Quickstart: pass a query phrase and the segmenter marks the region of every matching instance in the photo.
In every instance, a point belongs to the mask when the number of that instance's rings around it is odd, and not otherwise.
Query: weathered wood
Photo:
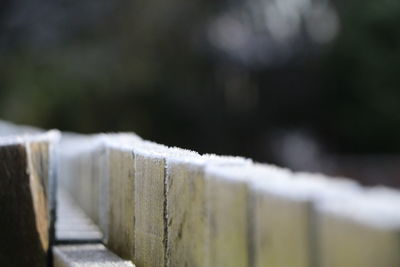
[[[97,213],[94,214],[92,191],[93,189],[98,187],[98,183],[91,186],[91,176],[92,166],[89,152],[93,147],[93,138],[89,136],[72,134],[63,134],[60,145],[58,174],[60,187],[64,189],[70,193],[74,200],[94,222],[98,218]]]
[[[136,213],[135,230],[135,262],[140,266],[165,266],[165,254],[166,250],[164,242],[165,238],[164,227],[164,191],[162,186],[164,174],[164,160],[161,158],[146,159],[145,157],[137,156],[135,160],[137,173],[136,177],[138,177],[135,190],[135,209]]]
[[[192,162],[183,159],[179,160],[167,160],[167,188],[166,195],[168,223],[168,235],[167,242],[168,252],[167,257],[169,262],[169,266],[207,266],[208,257],[205,245],[206,241],[204,230],[204,223],[206,211],[205,194],[205,183],[203,173],[202,162]]]
[[[206,232],[207,206],[209,205],[206,193],[205,167],[208,165],[222,165],[229,166],[249,164],[249,162],[241,158],[227,157],[221,157],[210,155],[199,157],[169,157],[166,159],[167,171],[167,189],[166,193],[168,224],[167,255],[169,266],[216,266],[210,262],[208,243],[210,241]]]
[[[264,165],[254,165],[252,166],[234,166],[228,167],[213,166],[207,168],[207,192],[209,200],[208,227],[210,234],[211,263],[220,266],[264,266],[270,267],[301,266],[315,266],[315,241],[313,208],[314,202],[353,193],[353,187],[354,183],[340,180],[329,181],[323,177],[309,174],[296,175],[286,170],[272,166]]]
[[[108,240],[107,244],[111,250],[115,252],[123,258],[134,260],[134,242],[135,238],[134,233],[134,212],[135,208],[134,201],[134,165],[133,152],[110,149],[109,151],[110,165],[110,187],[109,198],[110,202]]]
[[[54,207],[55,203],[54,192],[54,178],[55,173],[52,169],[54,165],[54,145],[58,137],[56,132],[42,135],[4,140],[0,140],[0,209],[1,213],[0,220],[0,248],[0,266],[46,266],[48,253],[54,234]]]
[[[41,229],[48,227],[48,219],[46,215],[40,221],[41,225],[36,225],[36,217],[30,182],[30,176],[26,171],[28,167],[26,147],[22,144],[12,144],[0,147],[0,200],[0,209],[2,213],[0,217],[0,227],[2,230],[0,233],[0,247],[2,248],[0,254],[0,266],[46,266],[46,258],[48,247],[48,234],[40,235]]]
[[[394,266],[400,266],[400,196],[399,192],[389,192],[385,190],[378,192],[365,192],[362,196],[358,195],[348,201],[338,202],[326,202],[318,207],[318,220],[319,266],[324,267],[340,267],[344,266],[359,267]]]
[[[249,209],[249,185],[245,173],[239,172],[230,172],[236,168],[231,167],[209,166],[206,170],[206,192],[208,201],[207,212],[206,232],[209,240],[208,245],[211,266],[236,266],[245,267],[251,265],[249,251],[250,239],[248,215]],[[241,170],[240,167],[235,170]]]
[[[96,167],[96,160],[97,158],[95,154],[98,150],[98,148],[101,144],[94,140],[92,140],[92,146],[88,146],[87,150],[83,151],[78,155],[79,161],[79,183],[80,181],[79,196],[80,204],[89,217],[100,227],[99,201],[100,191],[100,178],[95,167]]]
[[[135,263],[139,266],[168,266],[167,247],[167,233],[168,229],[167,220],[166,177],[165,168],[167,159],[172,156],[177,157],[181,156],[189,157],[198,156],[198,154],[179,149],[169,149],[163,146],[150,143],[145,143],[143,147],[135,149]]]
[[[92,221],[82,210],[75,202],[68,193],[61,188],[58,193],[58,199],[57,203],[58,207],[56,227],[56,244],[61,244],[94,243],[94,242],[98,243],[101,242],[103,236],[98,227]]]
[[[134,254],[135,234],[134,230],[135,224],[135,167],[133,147],[135,143],[140,142],[140,138],[132,134],[128,135],[111,136],[106,139],[106,153],[108,169],[108,191],[108,204],[102,204],[103,209],[107,206],[108,226],[108,238],[106,244],[111,250],[124,259],[134,260]]]
[[[253,177],[259,178],[252,181],[253,228],[254,258],[254,266],[282,267],[287,266],[297,266],[301,267],[316,266],[316,249],[314,205],[319,202],[340,199],[353,194],[358,187],[355,183],[345,180],[335,179],[329,180],[322,176],[310,174],[294,174],[287,171],[269,167],[259,166]]]
[[[305,267],[312,266],[310,258],[311,249],[308,230],[311,224],[310,217],[311,204],[306,200],[299,198],[293,198],[284,193],[279,195],[279,186],[286,187],[290,187],[292,182],[290,173],[286,171],[271,167],[263,167],[259,166],[254,168],[252,175],[257,179],[257,185],[253,187],[251,200],[252,210],[252,216],[253,262],[255,266],[259,267],[266,266],[276,267],[293,266]]]
[[[165,257],[166,250],[165,243],[165,229],[164,216],[165,196],[164,192],[165,162],[164,157],[159,154],[154,154],[148,153],[144,150],[135,149],[135,224],[135,263],[139,266],[166,266]]]
[[[71,202],[76,201],[102,230],[104,244],[122,258],[136,261],[139,266],[186,266],[325,267],[353,267],[400,266],[400,192],[386,189],[363,189],[353,182],[309,174],[297,174],[272,166],[252,164],[244,160],[211,156],[201,156],[196,153],[155,144],[131,135],[118,134],[85,136],[69,134],[61,149],[59,170],[55,173],[57,133],[26,135],[16,138],[0,137],[0,248],[0,266],[46,266],[49,262],[49,250],[53,243],[54,232],[56,177],[59,173],[62,186],[73,194],[73,200],[64,197],[60,207],[57,236],[59,242],[98,242],[102,235],[97,227]],[[103,245],[59,246],[55,248],[54,266],[134,266],[107,251]],[[31,133],[37,130],[11,125],[3,125],[0,121],[0,135]]]
[[[54,256],[53,267],[107,267],[111,266],[116,267],[133,267],[135,266],[132,262],[124,260],[120,258],[108,250],[101,244],[94,244],[90,245],[70,245],[56,246],[54,249]]]
[[[63,136],[60,147],[59,166],[60,185],[69,192],[77,203],[92,220],[105,232],[106,220],[100,215],[103,209],[100,205],[102,197],[107,198],[107,194],[103,194],[101,191],[102,184],[106,170],[105,168],[104,143],[101,135],[75,135],[69,134]]]
[[[93,195],[92,198],[94,203],[93,208],[96,213],[97,211],[97,222],[103,234],[103,242],[107,243],[108,238],[109,224],[109,215],[108,217],[109,209],[109,173],[108,166],[107,150],[105,146],[105,136],[101,135],[95,149],[91,151],[92,167],[92,175],[91,179],[94,184],[97,184],[96,191],[93,191]]]

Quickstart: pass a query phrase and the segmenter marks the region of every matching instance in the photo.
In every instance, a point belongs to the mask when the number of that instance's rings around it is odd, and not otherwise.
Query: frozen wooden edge
[[[143,139],[137,135],[133,133],[113,133],[109,134],[102,134],[101,137],[104,141],[105,146],[123,151],[127,151],[131,152],[134,148],[142,142],[143,142]]]
[[[252,179],[251,185],[254,190],[267,192],[274,195],[279,196],[298,201],[313,201],[317,202],[328,201],[332,201],[351,198],[361,192],[361,188],[356,182],[349,180],[332,178],[318,174],[296,173],[286,174],[289,176],[278,178],[268,170],[262,170],[254,175],[256,179]]]
[[[236,183],[248,183],[249,186],[254,186],[254,188],[263,188],[263,186],[267,186],[271,183],[286,183],[291,182],[292,178],[292,174],[289,170],[278,167],[273,165],[262,164],[250,164],[231,166],[227,166],[216,164],[208,164],[206,167],[206,171],[208,175],[216,176],[219,179],[225,180],[229,182]]]
[[[57,130],[51,130],[46,132],[32,133],[24,133],[16,135],[4,136],[0,136],[0,146],[4,146],[16,144],[27,144],[31,142],[35,142],[48,141],[50,144],[55,142],[59,142],[61,135],[59,131]]]
[[[400,231],[400,191],[380,187],[365,189],[361,194],[355,195],[347,200],[342,202],[321,202],[317,207],[319,212],[339,218],[377,229],[387,230]]]
[[[54,256],[53,266],[56,267],[134,267],[135,265],[131,262],[120,258],[111,252],[107,249],[101,244],[87,244],[83,245],[63,245],[55,246],[53,250]]]
[[[102,134],[86,135],[66,133],[63,133],[61,138],[60,147],[60,152],[62,156],[67,157],[72,157],[88,151],[92,150],[103,143]]]

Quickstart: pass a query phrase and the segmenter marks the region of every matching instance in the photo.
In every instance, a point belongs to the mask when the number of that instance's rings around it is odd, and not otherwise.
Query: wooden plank
[[[96,224],[100,226],[105,235],[106,222],[101,215],[103,208],[100,204],[104,204],[101,199],[108,196],[101,192],[102,182],[106,174],[104,148],[104,141],[101,135],[83,135],[65,134],[62,139],[60,148],[59,165],[60,186],[69,192],[76,202],[91,219]]]
[[[59,179],[60,187],[70,193],[74,200],[92,220],[97,222],[97,213],[94,213],[92,191],[93,190],[98,187],[98,184],[91,184],[92,170],[91,158],[89,152],[93,148],[94,138],[90,136],[73,134],[63,134],[60,145],[59,160]]]
[[[168,266],[167,247],[167,236],[168,226],[167,224],[166,179],[165,169],[166,159],[172,155],[186,157],[195,156],[199,154],[179,149],[169,149],[163,146],[150,143],[145,143],[142,148],[135,149],[135,246],[135,263],[139,266]]]
[[[46,239],[48,240],[48,246],[51,246],[55,237],[56,202],[56,186],[57,174],[56,170],[57,160],[57,150],[60,137],[60,133],[57,131],[51,131],[46,133],[24,137],[28,155],[28,166],[30,177],[30,183],[34,208],[36,215],[36,225],[43,225],[39,231],[40,236],[42,236],[42,244],[44,244]],[[46,215],[48,219],[48,224],[45,228],[41,221]]]
[[[203,166],[202,161],[197,162],[182,159],[178,160],[167,159],[167,189],[166,193],[168,224],[168,234],[167,241],[169,266],[206,266],[208,259],[206,247],[206,240],[204,230],[204,223],[206,211],[205,202],[205,183],[203,173]]]
[[[314,206],[316,202],[332,200],[336,201],[349,196],[357,191],[358,185],[348,180],[334,179],[328,179],[322,176],[310,174],[293,174],[287,171],[269,167],[260,166],[253,177],[259,178],[252,181],[253,231],[254,266],[282,267],[287,266],[297,266],[301,267],[316,266],[317,260],[316,256],[317,252],[315,233],[315,225]],[[290,257],[287,256],[290,250]]]
[[[314,256],[316,251],[314,224],[314,202],[330,199],[346,197],[353,194],[358,185],[347,180],[329,180],[321,176],[309,174],[294,174],[284,169],[266,165],[254,165],[225,168],[213,166],[207,169],[207,190],[209,201],[208,227],[210,235],[211,264],[219,266],[263,266],[274,267],[297,266],[315,266],[317,260]]]
[[[292,182],[290,173],[283,170],[265,167],[261,167],[253,174],[260,180],[268,180],[264,186],[257,185],[252,191],[253,220],[252,224],[253,230],[253,247],[254,253],[253,258],[254,266],[261,267],[267,266],[276,267],[292,266],[305,267],[312,266],[310,257],[311,249],[309,235],[311,205],[308,199],[292,198],[284,194],[279,194],[278,187],[290,187]]]
[[[251,266],[250,253],[249,247],[250,243],[249,224],[248,216],[249,214],[249,188],[247,178],[242,167],[231,167],[227,168],[218,166],[209,166],[206,170],[206,192],[208,201],[206,217],[206,231],[209,240],[208,245],[210,262],[211,266],[238,266],[242,267]],[[233,172],[233,170],[239,170],[239,172]]]
[[[135,152],[135,238],[135,263],[139,266],[166,266],[165,257],[166,248],[164,243],[165,239],[164,208],[165,202],[164,193],[165,161],[164,157],[158,154],[147,153],[146,149],[141,150],[137,149]]]
[[[62,184],[74,197],[78,204],[91,219],[98,225],[102,232],[103,238],[103,242],[108,245],[116,252],[125,258],[132,259],[133,252],[132,245],[134,241],[133,231],[130,229],[134,227],[133,217],[134,207],[133,201],[134,197],[132,170],[134,166],[134,162],[129,162],[129,157],[132,157],[133,151],[132,144],[135,140],[137,141],[141,139],[133,134],[116,134],[82,135],[70,134],[66,135],[63,141],[60,162],[60,173]],[[130,221],[125,218],[132,218]]]
[[[348,266],[357,267],[394,266],[400,266],[400,196],[400,192],[387,190],[373,190],[360,195],[358,195],[349,201],[337,202],[326,202],[318,206],[318,220],[319,266],[324,267],[335,267]]]
[[[85,245],[66,245],[58,246],[54,247],[54,257],[53,266],[56,267],[102,267],[102,266],[106,267],[110,266],[117,267],[133,267],[135,266],[132,262],[124,260],[120,258],[108,250],[101,244],[87,244]]]
[[[100,243],[103,237],[102,234],[97,225],[95,225],[92,221],[75,202],[71,197],[68,192],[66,192],[61,188],[58,193],[58,202],[57,200],[58,209],[56,227],[56,244],[61,244],[94,243]]]
[[[106,244],[111,250],[124,259],[134,260],[134,254],[135,234],[134,230],[135,224],[135,165],[133,148],[134,144],[140,142],[141,139],[135,135],[123,135],[108,137],[106,142],[106,153],[108,169],[108,198],[108,204],[102,204],[103,208],[107,206],[108,226],[108,238]]]
[[[186,158],[178,157],[169,157],[166,159],[167,171],[167,189],[166,193],[167,199],[168,233],[167,243],[168,251],[167,255],[170,266],[215,266],[209,262],[208,236],[206,232],[207,207],[208,201],[206,193],[205,166],[212,164],[228,166],[250,164],[246,159],[230,157],[220,157],[212,155],[207,155],[200,157],[190,157]]]
[[[95,212],[97,212],[97,223],[103,234],[103,242],[107,243],[108,238],[109,224],[109,218],[108,214],[109,208],[109,177],[107,151],[105,144],[106,139],[105,135],[101,135],[95,149],[91,151],[92,165],[92,175],[91,179],[93,183],[97,184],[96,191],[92,192],[93,196],[92,197],[94,203],[93,207]]]
[[[0,139],[0,208],[2,215],[0,219],[0,245],[2,249],[0,255],[0,266],[46,266],[49,248],[52,242],[54,214],[54,196],[52,195],[54,184],[55,174],[52,169],[54,162],[53,148],[58,138],[58,134],[55,132],[47,134],[13,139]]]

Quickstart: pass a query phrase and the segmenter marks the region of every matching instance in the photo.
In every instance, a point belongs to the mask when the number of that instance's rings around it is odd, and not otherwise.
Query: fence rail
[[[255,163],[249,159],[212,155],[204,155],[177,148],[171,148],[148,141],[130,133],[88,135],[48,133],[8,124],[3,132],[0,124],[0,135],[30,133],[21,137],[0,137],[0,178],[2,215],[0,219],[5,238],[0,239],[0,266],[18,266],[12,254],[6,254],[8,242],[25,248],[19,260],[23,262],[30,257],[41,257],[34,266],[45,266],[50,247],[54,247],[54,266],[79,266],[85,262],[107,266],[113,262],[127,267],[130,261],[139,266],[177,266],[336,267],[382,267],[400,266],[400,192],[393,189],[378,187],[364,187],[352,180],[315,174],[299,173],[266,164]],[[65,207],[59,209],[57,234],[55,239],[52,225],[57,219],[53,214],[55,195],[55,178],[62,193],[76,204],[77,208]],[[96,247],[98,253],[91,256],[83,252],[81,260],[73,257],[74,252]],[[81,245],[85,241],[95,243],[100,238],[105,247],[98,245]],[[8,225],[6,219],[14,221],[24,220],[25,224]],[[56,244],[68,242],[77,243],[68,248]],[[82,216],[74,215],[78,210],[84,210]],[[28,215],[26,207],[33,207]]]

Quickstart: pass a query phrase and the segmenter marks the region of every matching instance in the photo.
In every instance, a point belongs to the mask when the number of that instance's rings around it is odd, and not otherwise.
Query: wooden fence
[[[136,135],[127,133],[89,135],[45,133],[15,126],[15,131],[3,130],[0,124],[0,135],[32,133],[22,137],[0,137],[0,206],[3,213],[0,217],[0,226],[4,229],[0,243],[0,266],[45,266],[46,260],[56,266],[98,266],[169,266],[308,267],[385,267],[400,266],[400,191],[382,187],[364,187],[349,179],[327,177],[319,174],[297,173],[271,165],[256,163],[249,159],[211,155],[204,155],[177,148],[171,148],[144,140]],[[58,216],[53,216],[56,178],[59,191]],[[54,259],[48,256],[49,247],[54,249]],[[35,264],[23,265],[29,259],[35,259]],[[53,229],[54,220],[57,226],[55,235]],[[15,261],[15,254],[22,255]],[[25,249],[17,252],[20,247]]]

